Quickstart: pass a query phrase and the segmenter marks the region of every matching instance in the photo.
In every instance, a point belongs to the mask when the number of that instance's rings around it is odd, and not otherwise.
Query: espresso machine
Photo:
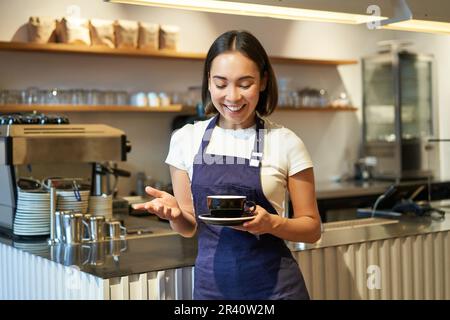
[[[124,132],[116,128],[107,125],[99,124],[9,124],[0,126],[0,230],[5,233],[12,234],[17,202],[17,178],[22,177],[32,177],[36,179],[43,179],[47,177],[53,177],[76,176],[91,182],[94,193],[103,187],[98,185],[102,181],[99,177],[99,165],[104,163],[126,161],[127,153],[131,151],[131,146]]]

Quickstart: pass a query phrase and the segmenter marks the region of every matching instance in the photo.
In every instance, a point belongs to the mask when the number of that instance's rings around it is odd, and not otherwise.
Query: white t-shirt
[[[288,177],[313,166],[310,156],[301,139],[289,129],[274,123],[265,118],[264,150],[261,166],[261,174],[263,193],[280,215],[285,213],[285,203]],[[169,152],[165,162],[170,165],[187,172],[192,182],[194,156],[198,151],[207,126],[212,119],[199,121],[194,124],[187,124],[173,133],[171,139]],[[211,139],[206,150],[206,154],[212,154],[245,158],[250,159],[256,134],[255,126],[244,129],[224,129],[216,125],[212,133]]]

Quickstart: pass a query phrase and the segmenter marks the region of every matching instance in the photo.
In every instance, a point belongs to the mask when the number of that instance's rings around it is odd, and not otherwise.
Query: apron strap
[[[250,166],[258,167],[263,157],[264,139],[264,120],[257,115],[256,116],[256,132],[254,144],[251,155],[250,162]],[[197,153],[195,157],[196,159],[200,157],[203,159],[203,154],[204,154],[212,136],[212,132],[217,123],[219,117],[218,113],[209,123],[206,129],[202,138],[201,144]]]
[[[208,125],[202,138],[201,147],[202,148],[198,151],[202,153],[205,152],[206,148],[208,145],[210,141],[212,134],[213,130],[217,123],[218,122],[219,114],[215,115]]]
[[[203,157],[212,135],[212,132],[218,120],[219,114],[217,114],[217,115],[213,117],[211,121],[209,123],[202,137],[201,143],[197,152],[195,156],[194,157],[194,164],[199,164],[203,163],[203,161],[204,157]]]
[[[264,120],[262,119],[257,115],[256,116],[256,133],[254,145],[251,155],[250,161],[249,165],[253,167],[259,167],[263,157],[264,145]]]

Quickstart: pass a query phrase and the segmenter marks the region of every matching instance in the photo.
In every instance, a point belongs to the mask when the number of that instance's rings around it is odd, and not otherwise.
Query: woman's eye
[[[216,88],[221,89],[223,89],[227,86],[225,85],[220,85],[216,84]]]
[[[251,85],[241,85],[239,86],[243,89],[247,89],[250,88]]]

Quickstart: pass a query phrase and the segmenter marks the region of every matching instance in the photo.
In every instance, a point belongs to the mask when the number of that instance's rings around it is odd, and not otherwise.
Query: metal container
[[[63,233],[64,231],[63,239],[66,244],[79,244],[83,241],[89,241],[89,238],[84,237],[84,233],[83,227],[90,228],[86,221],[83,220],[83,215],[80,213],[69,212],[65,212],[62,216],[63,226]]]
[[[90,231],[90,240],[95,242],[102,241],[105,239],[105,217],[103,216],[91,216],[88,218],[88,222]]]
[[[122,226],[120,221],[109,221],[106,223],[107,233],[109,239],[114,240],[123,238],[127,235],[126,228]]]
[[[64,240],[63,235],[64,237],[63,228],[63,222],[62,217],[64,213],[64,211],[56,211],[54,214],[55,234],[54,240],[55,240],[58,242],[63,242]]]

